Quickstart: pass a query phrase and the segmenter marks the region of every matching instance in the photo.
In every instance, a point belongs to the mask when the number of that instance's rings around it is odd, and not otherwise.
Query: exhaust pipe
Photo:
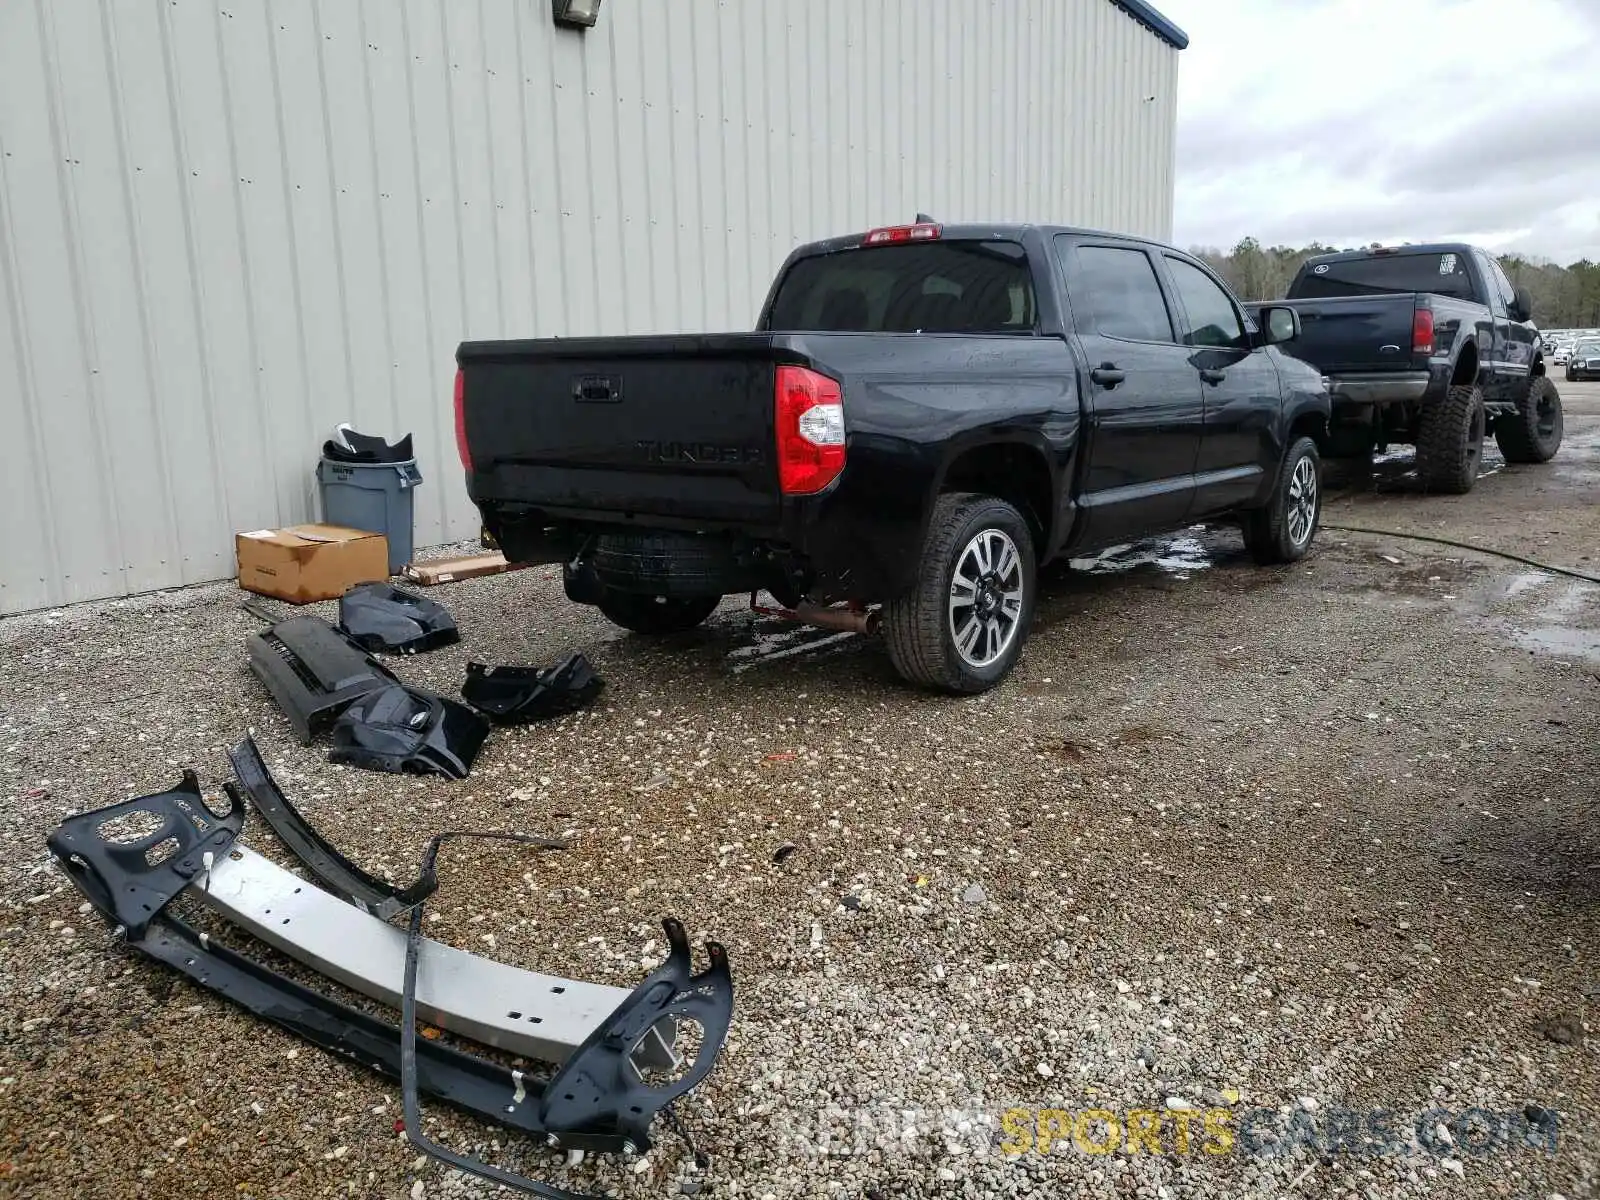
[[[876,610],[868,611],[818,605],[804,600],[791,612],[794,619],[803,623],[821,628],[868,635],[877,632],[881,614]]]
[[[866,635],[876,634],[882,616],[879,611],[820,605],[804,600],[794,608],[765,606],[757,603],[752,593],[750,609],[760,615],[778,617],[819,628]]]

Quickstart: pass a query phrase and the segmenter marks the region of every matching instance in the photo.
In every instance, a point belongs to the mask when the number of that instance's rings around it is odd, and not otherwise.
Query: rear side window
[[[1354,295],[1419,292],[1440,294],[1470,300],[1474,296],[1465,255],[1453,251],[1382,255],[1305,265],[1288,294],[1293,298],[1330,298]]]
[[[769,330],[855,332],[997,333],[1032,334],[1036,323],[1036,296],[1025,250],[1016,242],[954,240],[861,248],[804,258],[793,264],[780,282],[767,324]]]
[[[1069,287],[1079,330],[1127,340],[1172,342],[1176,340],[1171,319],[1152,262],[1143,249],[1081,245],[1076,248],[1076,269],[1068,268]]]

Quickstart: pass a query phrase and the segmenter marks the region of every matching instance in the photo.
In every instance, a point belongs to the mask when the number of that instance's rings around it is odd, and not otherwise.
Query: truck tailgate
[[[1417,297],[1414,293],[1365,295],[1287,301],[1301,314],[1302,336],[1284,346],[1285,351],[1331,374],[1349,371],[1405,370],[1412,367],[1413,323]]]
[[[534,506],[719,522],[767,524],[777,521],[782,503],[775,464],[773,336],[766,334],[717,334],[464,343],[459,349],[464,427],[479,499],[505,499]]]

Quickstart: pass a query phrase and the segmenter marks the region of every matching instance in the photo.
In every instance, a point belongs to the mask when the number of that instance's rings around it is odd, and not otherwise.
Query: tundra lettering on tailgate
[[[640,440],[634,444],[646,461],[654,463],[667,463],[683,465],[735,465],[758,464],[764,461],[765,456],[761,448],[752,446],[689,442]]]

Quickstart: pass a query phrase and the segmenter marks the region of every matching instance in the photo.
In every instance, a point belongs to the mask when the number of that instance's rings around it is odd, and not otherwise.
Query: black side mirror
[[[1301,320],[1297,310],[1289,306],[1267,305],[1258,310],[1258,321],[1261,331],[1257,339],[1259,345],[1271,345],[1284,343],[1297,339],[1301,334]]]
[[[1531,295],[1525,287],[1519,287],[1515,289],[1513,305],[1508,314],[1517,321],[1528,321],[1532,315],[1532,306]]]

